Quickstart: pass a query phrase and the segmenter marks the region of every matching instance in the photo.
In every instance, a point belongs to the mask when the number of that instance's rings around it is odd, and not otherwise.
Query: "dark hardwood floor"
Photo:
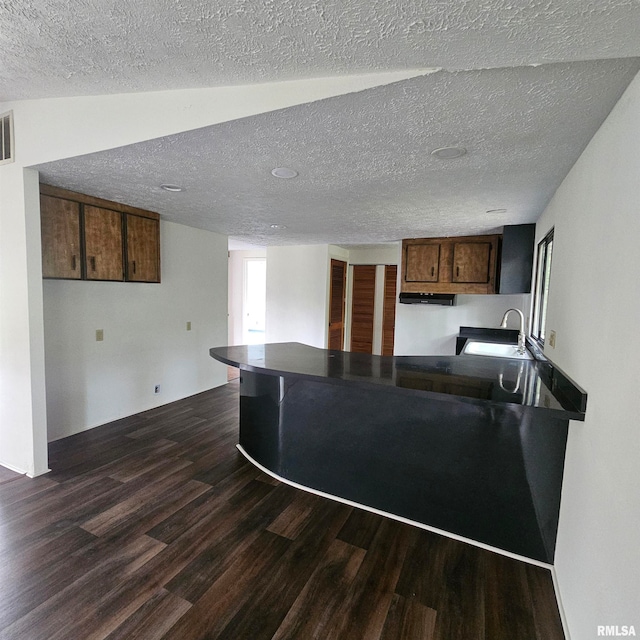
[[[297,490],[262,474],[237,452],[238,382],[50,444],[50,474],[32,480],[0,468],[0,638],[13,640],[158,639],[224,639],[473,640],[554,640],[563,638],[549,571],[517,561]]]

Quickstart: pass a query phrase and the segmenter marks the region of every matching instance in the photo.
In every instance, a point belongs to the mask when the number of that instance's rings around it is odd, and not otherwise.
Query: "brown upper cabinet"
[[[43,278],[54,278],[143,282],[160,282],[160,259],[159,214],[47,185],[41,184],[41,211]]]
[[[53,278],[82,279],[80,207],[79,203],[42,195],[41,204],[42,264],[43,278]]]
[[[480,294],[496,293],[497,259],[500,235],[444,238],[405,239],[402,244],[402,268],[401,293]]]
[[[87,280],[100,280],[123,281],[124,277],[122,245],[122,213],[103,208],[84,205],[85,271]]]
[[[126,213],[127,281],[144,282],[159,282],[160,278],[159,225],[159,220]]]

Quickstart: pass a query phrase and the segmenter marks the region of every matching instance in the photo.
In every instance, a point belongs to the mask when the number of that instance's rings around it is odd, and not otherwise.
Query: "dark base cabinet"
[[[279,375],[242,370],[240,389],[240,444],[249,456],[279,476],[301,485],[532,559],[552,564],[554,555],[568,424],[568,419],[512,404],[458,402],[454,399],[400,395],[391,387],[358,388],[294,374]]]

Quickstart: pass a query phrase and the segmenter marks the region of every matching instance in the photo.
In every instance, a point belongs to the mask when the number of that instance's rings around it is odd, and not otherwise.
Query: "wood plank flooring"
[[[564,638],[548,571],[294,489],[258,471],[237,452],[238,381],[214,390],[109,424],[50,444],[50,474],[32,480],[0,468],[0,640],[168,639],[327,640],[557,640]]]

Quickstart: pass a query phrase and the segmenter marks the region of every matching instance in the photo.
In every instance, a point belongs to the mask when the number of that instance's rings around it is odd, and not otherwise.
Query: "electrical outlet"
[[[191,331],[191,321],[187,321],[186,325],[186,329],[187,331]]]
[[[103,341],[104,339],[104,333],[103,329],[97,329],[96,332],[96,341]]]
[[[553,330],[551,330],[549,336],[549,345],[551,348],[555,348],[556,342],[556,332]]]
[[[160,392],[160,385],[155,385],[154,390],[154,394],[159,394]]]

